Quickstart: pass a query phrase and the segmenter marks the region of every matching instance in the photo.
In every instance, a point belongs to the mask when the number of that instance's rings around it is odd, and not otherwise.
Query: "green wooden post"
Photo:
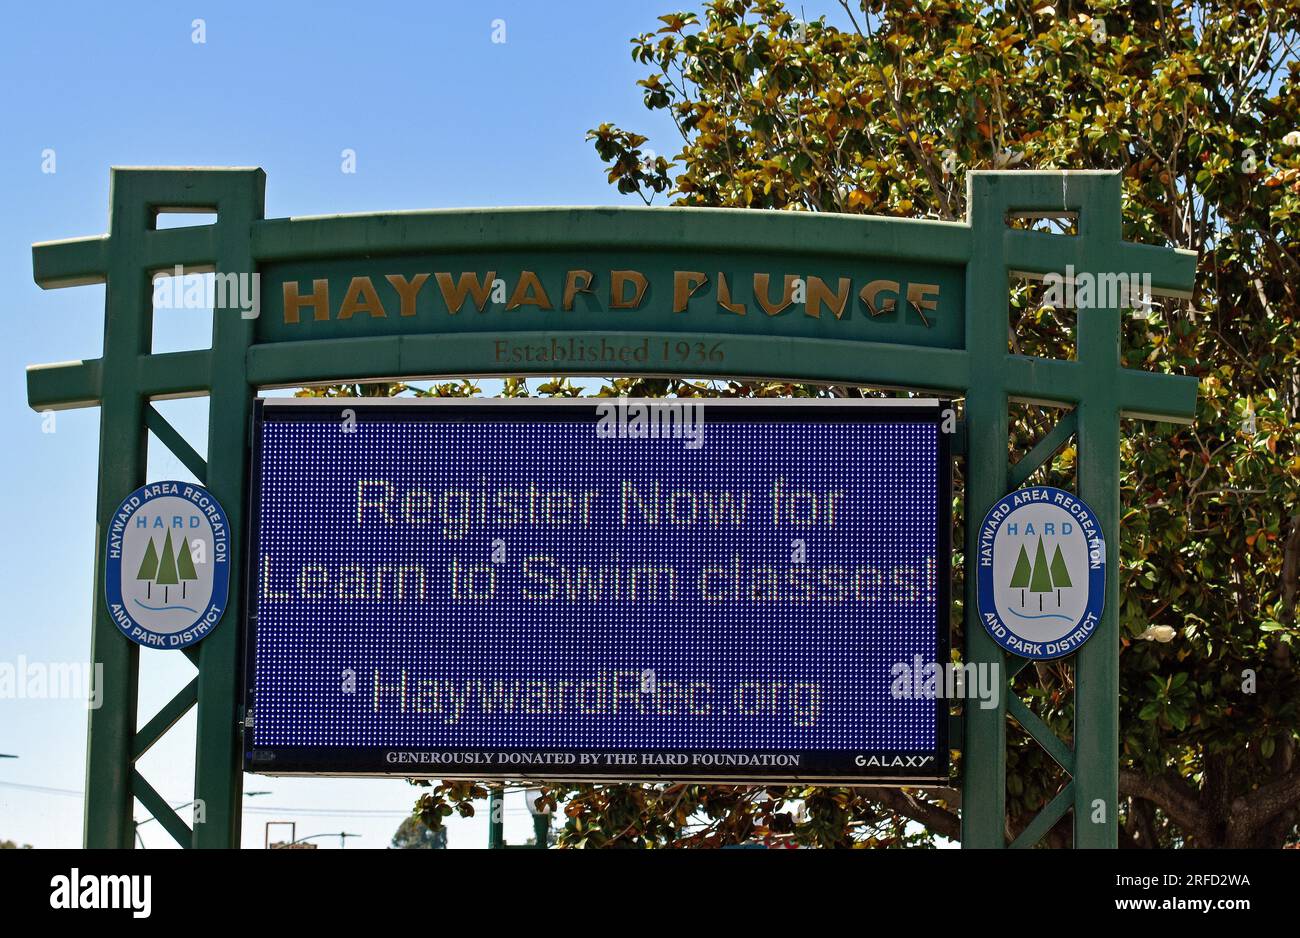
[[[997,203],[989,204],[996,178],[972,176],[967,193],[972,232],[972,255],[966,269],[967,313],[967,347],[971,375],[984,376],[982,381],[971,380],[966,397],[967,450],[965,480],[965,592],[964,661],[997,668],[995,674],[1004,675],[1005,655],[979,621],[977,613],[977,582],[973,558],[978,556],[978,522],[1006,492],[1006,467],[1009,424],[1005,383],[995,377],[1003,373],[1008,341],[1008,298],[1002,242],[1005,220]],[[997,707],[965,706],[962,764],[962,844],[969,847],[999,847],[1005,845],[1006,755],[1006,693],[999,693]]]
[[[1104,613],[1093,636],[1077,653],[1075,667],[1075,765],[1074,834],[1076,847],[1116,847],[1118,843],[1117,807],[1118,803],[1119,585],[1120,498],[1119,493],[1119,414],[1112,395],[1104,393],[1079,405],[1078,487],[1080,496],[1092,507],[1106,536],[1107,581]],[[1092,364],[1106,354],[1118,361],[1118,311],[1093,309],[1079,319],[1079,360]]]
[[[107,529],[121,498],[145,481],[147,444],[143,415],[145,400],[139,389],[128,380],[106,381],[100,399],[99,485],[97,494],[96,561],[92,607],[92,662],[103,665],[102,707],[90,711],[85,791],[85,846],[92,848],[129,848],[134,845],[133,800],[130,771],[136,723],[138,675],[138,647],[123,637],[103,601]],[[150,353],[152,338],[151,293],[149,279],[139,264],[152,223],[132,177],[114,172],[111,184],[109,238],[106,276],[103,369],[110,375],[131,375],[139,357]]]
[[[1074,846],[1079,848],[1118,847],[1119,634],[1120,454],[1120,404],[1114,382],[1096,381],[1079,405],[1077,483],[1080,496],[1093,508],[1106,538],[1107,579],[1104,611],[1095,633],[1076,655],[1075,728]],[[1097,181],[1080,220],[1080,236],[1085,237],[1086,270],[1127,270],[1121,226],[1120,178],[1116,175]],[[1095,375],[1113,375],[1120,369],[1120,310],[1104,308],[1079,311],[1076,334],[1077,356],[1081,365]]]
[[[206,808],[205,822],[194,827],[194,846],[229,847],[240,843],[242,787],[242,735],[238,720],[241,692],[238,683],[244,583],[244,516],[248,462],[249,415],[254,394],[247,378],[247,353],[254,336],[254,319],[243,317],[234,300],[214,311],[208,454],[208,487],[225,508],[230,528],[231,591],[227,609],[214,633],[199,645],[198,725],[194,791]],[[218,273],[254,274],[256,267],[251,248],[252,223],[263,217],[265,176],[260,168],[214,175],[211,179],[216,211],[216,265]]]

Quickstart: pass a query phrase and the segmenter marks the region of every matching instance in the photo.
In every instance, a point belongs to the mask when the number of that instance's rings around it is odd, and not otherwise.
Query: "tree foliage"
[[[440,827],[436,830],[430,827],[417,816],[412,815],[404,819],[394,833],[390,841],[390,849],[441,849],[446,847],[446,831]]]

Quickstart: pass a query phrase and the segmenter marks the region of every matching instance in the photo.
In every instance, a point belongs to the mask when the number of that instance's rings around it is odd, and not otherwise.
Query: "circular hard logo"
[[[1037,486],[1014,491],[993,506],[979,528],[977,566],[979,616],[998,645],[1021,657],[1037,660],[1057,658],[1075,652],[1094,633],[1103,612],[1106,575],[1106,544],[1096,515],[1079,497],[1055,487]]]
[[[125,498],[109,521],[105,583],[107,605],[115,623],[129,639],[148,648],[175,649],[186,647],[204,638],[219,622],[227,604],[229,580],[229,528],[226,514],[213,496],[203,487],[186,482],[164,481],[144,485]]]

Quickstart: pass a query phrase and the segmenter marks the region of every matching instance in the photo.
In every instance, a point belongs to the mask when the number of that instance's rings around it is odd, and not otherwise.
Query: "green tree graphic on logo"
[[[1031,592],[1039,594],[1039,607],[1042,611],[1042,594],[1052,592],[1052,581],[1047,559],[1042,540],[1041,535],[1038,540],[1031,576],[1029,588]]]
[[[157,575],[158,567],[158,555],[153,538],[150,536],[149,543],[136,576],[136,580],[146,580],[146,598],[151,598],[152,579]]]
[[[158,584],[164,587],[164,603],[168,602],[169,594],[167,587],[179,584],[177,566],[170,531],[168,531],[163,545],[160,565],[156,580]]]
[[[1025,599],[1025,588],[1029,586],[1031,577],[1031,564],[1026,550],[1022,543],[1009,588],[1021,590],[1021,605],[1024,609]]]
[[[1021,607],[1024,608],[1026,586],[1030,592],[1039,594],[1039,609],[1043,608],[1043,594],[1055,591],[1059,609],[1061,600],[1061,590],[1073,586],[1059,543],[1055,547],[1050,566],[1041,535],[1038,539],[1032,566],[1025,546],[1021,545],[1019,555],[1009,585],[1013,589],[1021,589]]]
[[[1060,605],[1060,589],[1071,587],[1072,582],[1058,542],[1052,559],[1050,571],[1051,578],[1056,589],[1058,609]]]
[[[181,536],[177,559],[178,573],[182,587],[182,597],[185,598],[187,582],[198,579],[187,538]]]

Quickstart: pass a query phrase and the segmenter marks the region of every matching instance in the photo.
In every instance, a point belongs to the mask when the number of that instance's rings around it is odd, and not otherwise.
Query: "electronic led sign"
[[[948,658],[950,471],[944,407],[936,401],[446,401],[296,400],[260,400],[254,426],[246,694],[245,768],[267,774],[325,773],[492,779],[933,781],[947,779],[947,706],[929,679]]]

